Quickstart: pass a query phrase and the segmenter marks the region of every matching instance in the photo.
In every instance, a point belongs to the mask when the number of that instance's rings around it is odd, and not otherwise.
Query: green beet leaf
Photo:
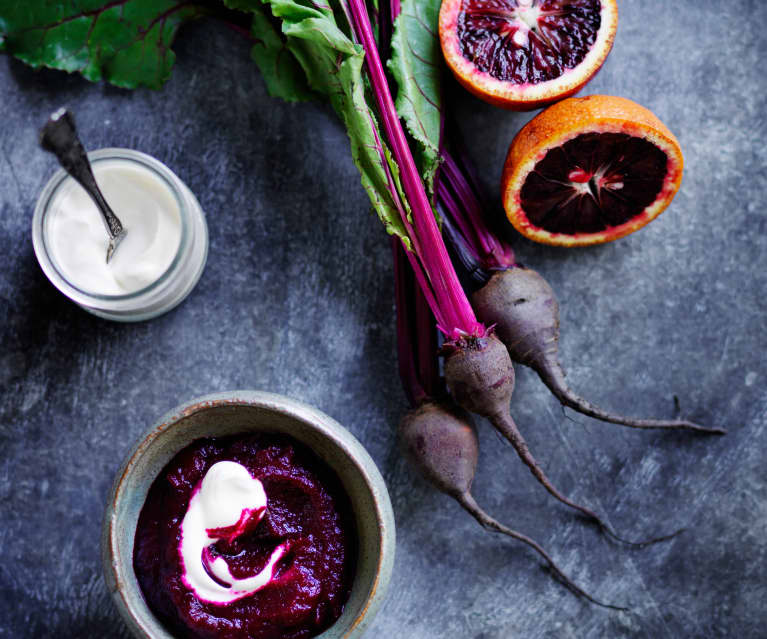
[[[281,33],[280,22],[273,17],[269,8],[264,6],[260,0],[224,0],[224,4],[230,9],[247,12],[252,15],[251,32],[254,43],[251,52],[251,57],[260,70],[269,94],[289,102],[309,101],[321,97],[310,89],[306,78],[300,65],[287,45],[287,39]]]
[[[210,12],[210,7],[183,1],[159,0],[72,0],[65,2],[52,2],[48,0],[0,0],[0,48],[35,68],[46,67],[80,73],[90,81],[106,80],[119,87],[130,88],[141,86],[159,89],[169,76],[175,57],[170,47],[179,28],[184,22]]]
[[[389,233],[397,234],[409,246],[409,238],[396,206],[395,197],[404,200],[399,183],[398,169],[385,144],[373,111],[367,103],[362,69],[364,56],[361,46],[354,43],[336,22],[336,15],[330,6],[321,2],[308,6],[297,0],[264,0],[280,25],[285,44],[299,65],[311,91],[328,101],[342,120],[350,139],[353,160],[360,171],[362,183],[376,212]],[[240,6],[246,1],[238,0]]]
[[[392,56],[387,65],[397,85],[396,108],[399,115],[404,121],[409,133],[419,146],[412,151],[429,194],[433,192],[435,174],[439,163],[439,153],[442,104],[442,56],[438,35],[438,17],[441,0],[402,0],[400,14],[395,22],[392,40]]]
[[[270,95],[291,102],[312,100],[318,98],[317,94],[309,88],[306,77],[300,65],[287,45],[287,40],[275,26],[268,9],[259,6],[252,9],[253,19],[251,31],[255,39],[251,52],[251,57],[256,63],[260,70]]]

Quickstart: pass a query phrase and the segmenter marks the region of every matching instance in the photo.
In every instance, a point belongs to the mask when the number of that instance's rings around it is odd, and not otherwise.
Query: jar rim
[[[81,288],[68,279],[57,266],[49,250],[49,244],[47,240],[45,218],[58,191],[67,180],[74,180],[61,167],[46,184],[37,201],[33,217],[32,226],[34,250],[41,267],[48,278],[59,290],[71,299],[82,305],[104,307],[122,306],[122,303],[148,296],[164,286],[179,266],[190,242],[190,215],[188,203],[181,187],[183,183],[179,177],[164,164],[152,156],[136,150],[124,148],[108,147],[88,152],[88,158],[94,164],[111,160],[123,160],[132,162],[151,172],[168,188],[179,208],[181,235],[176,251],[170,263],[163,273],[154,281],[142,288],[128,293],[114,294],[98,293]]]

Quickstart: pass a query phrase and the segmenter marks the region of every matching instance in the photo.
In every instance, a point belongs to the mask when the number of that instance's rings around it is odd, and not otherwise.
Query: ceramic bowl
[[[339,477],[350,499],[354,513],[359,541],[357,571],[350,596],[342,615],[335,624],[317,637],[323,639],[350,639],[360,637],[380,607],[391,576],[395,546],[394,519],[386,486],[373,460],[355,437],[330,417],[307,405],[279,395],[253,391],[232,391],[202,397],[181,405],[165,415],[145,434],[127,457],[117,474],[107,505],[102,534],[102,554],[106,583],[126,624],[137,637],[153,639],[174,639],[147,606],[133,570],[134,537],[139,514],[151,485],[164,467],[179,451],[196,439],[248,432],[266,432],[287,434],[311,448]]]

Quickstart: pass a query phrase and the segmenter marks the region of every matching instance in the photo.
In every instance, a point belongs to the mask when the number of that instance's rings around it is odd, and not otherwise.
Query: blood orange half
[[[583,98],[570,98],[547,108],[521,129],[512,142],[505,163],[502,180],[502,196],[508,218],[517,230],[530,239],[547,244],[570,246],[597,244],[620,238],[642,227],[659,215],[670,203],[680,186],[683,169],[683,157],[677,140],[662,122],[649,110],[625,98],[596,95]]]
[[[439,18],[439,34],[445,60],[462,85],[477,96],[495,105],[515,110],[531,110],[572,95],[581,89],[601,67],[611,49],[617,27],[618,13],[616,0],[443,0]]]

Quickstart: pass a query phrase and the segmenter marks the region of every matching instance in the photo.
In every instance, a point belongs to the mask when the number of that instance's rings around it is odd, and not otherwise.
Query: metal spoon
[[[43,149],[54,154],[65,171],[77,181],[91,197],[100,212],[110,238],[105,261],[109,263],[117,247],[127,233],[122,224],[107,203],[97,184],[84,148],[77,134],[73,115],[62,107],[54,113],[40,131],[40,143]]]

